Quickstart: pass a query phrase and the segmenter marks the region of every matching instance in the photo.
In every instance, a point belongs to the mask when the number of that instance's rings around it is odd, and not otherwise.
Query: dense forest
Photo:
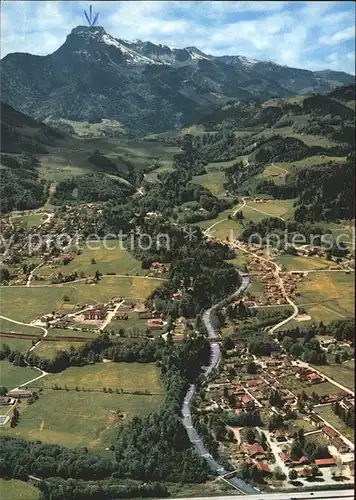
[[[352,219],[354,212],[354,196],[353,189],[355,178],[354,164],[350,161],[342,163],[329,161],[331,162],[324,164],[316,165],[312,168],[298,167],[293,172],[287,175],[285,184],[279,186],[271,181],[263,181],[259,182],[256,188],[258,192],[272,195],[276,199],[285,199],[297,197],[295,214],[294,215],[295,220],[301,223],[305,221],[313,222],[322,221],[330,221],[340,219]]]
[[[96,174],[92,173],[61,180],[57,184],[55,194],[51,199],[52,203],[56,204],[79,203],[89,203],[112,200],[113,199],[126,201],[128,197],[136,191],[134,187],[117,179],[108,177],[104,174]]]
[[[6,213],[12,210],[25,210],[37,208],[43,205],[48,196],[48,182],[39,179],[38,168],[39,164],[38,160],[33,156],[24,154],[16,155],[1,154],[1,159],[0,206],[1,213]]]

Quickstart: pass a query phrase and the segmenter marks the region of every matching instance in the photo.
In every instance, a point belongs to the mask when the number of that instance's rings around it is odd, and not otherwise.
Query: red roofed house
[[[255,444],[249,445],[247,446],[248,454],[253,457],[253,456],[257,455],[261,455],[265,456],[265,452],[261,445],[257,443],[253,443]]]
[[[116,320],[121,319],[126,319],[124,320],[128,319],[128,314],[125,312],[118,312],[120,311],[116,312],[114,317],[115,317]]]
[[[106,316],[106,312],[105,308],[99,307],[95,307],[93,308],[82,312],[85,320],[103,320]]]
[[[163,326],[163,320],[160,318],[152,318],[147,321],[147,324],[148,328],[154,328],[161,329]]]
[[[350,450],[349,446],[339,437],[338,436],[336,437],[331,439],[330,444],[334,447],[335,447],[338,452],[341,453],[348,453]]]
[[[258,462],[254,464],[252,466],[260,471],[264,474],[268,474],[271,472],[268,464],[264,462]]]
[[[288,463],[292,462],[291,461],[291,459],[289,455],[290,454],[284,453],[286,452],[283,452],[279,453],[279,455],[283,462]]]
[[[32,397],[33,393],[27,390],[21,389],[14,389],[10,391],[7,394],[8,397],[19,398],[27,398]]]
[[[315,459],[315,464],[319,467],[326,467],[331,466],[336,464],[336,462],[334,458],[327,458],[325,459]]]
[[[321,383],[324,379],[318,374],[314,372],[313,372],[309,374],[308,373],[307,378],[310,384]]]
[[[322,428],[322,432],[331,439],[337,437],[338,435],[338,433],[333,429],[327,426],[325,426]]]
[[[245,395],[240,398],[241,403],[245,405],[249,403],[251,400],[249,396]]]
[[[319,428],[324,427],[324,421],[319,417],[320,416],[314,413],[312,413],[309,415],[309,419],[314,426],[319,429]]]
[[[291,463],[294,465],[300,465],[309,464],[309,459],[307,457],[303,456],[300,459],[296,460],[295,460]]]

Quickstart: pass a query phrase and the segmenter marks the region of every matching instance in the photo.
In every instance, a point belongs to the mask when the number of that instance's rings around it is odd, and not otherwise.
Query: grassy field
[[[41,223],[43,221],[42,217],[44,217],[43,214],[39,213],[31,213],[24,215],[20,216],[16,215],[11,217],[11,221],[15,226],[30,227],[38,227]]]
[[[237,251],[237,255],[234,259],[226,261],[227,262],[239,268],[243,267],[244,265],[248,265],[251,259],[250,255],[249,255],[246,253]]]
[[[354,443],[354,429],[353,429],[345,424],[342,419],[339,418],[333,411],[331,405],[329,406],[324,406],[316,408],[315,411],[324,419],[337,430],[347,438]]]
[[[97,168],[88,161],[95,149],[99,149],[103,154],[114,161],[119,169],[124,173],[130,171],[130,165],[134,165],[138,170],[152,166],[153,158],[158,158],[163,167],[173,167],[173,155],[180,150],[176,146],[168,145],[159,141],[150,141],[140,140],[132,141],[124,139],[110,138],[94,138],[89,141],[85,141],[72,137],[66,143],[63,147],[53,148],[50,155],[39,155],[41,165],[39,170],[42,177],[52,182],[57,182],[62,179],[91,172],[101,172]]]
[[[251,283],[248,289],[248,292],[253,296],[257,296],[266,295],[266,293],[263,284],[256,278],[252,276],[251,279]]]
[[[311,226],[316,229],[330,230],[333,235],[337,240],[337,242],[344,242],[351,246],[355,238],[355,235],[351,224],[349,222],[348,224],[328,222],[318,222],[320,223],[315,223]]]
[[[7,345],[11,349],[17,351],[24,352],[31,348],[33,344],[31,340],[24,339],[11,337],[12,338],[6,337],[0,337],[0,346]]]
[[[9,389],[12,389],[41,374],[40,372],[27,366],[25,367],[15,366],[7,360],[0,360],[0,386],[3,386]]]
[[[1,332],[12,333],[19,333],[42,336],[43,332],[43,330],[39,328],[30,326],[22,325],[20,325],[11,321],[0,318],[0,330]],[[2,295],[1,297],[1,303],[2,301]]]
[[[99,335],[95,332],[91,331],[83,331],[80,329],[74,330],[71,328],[48,328],[48,337],[63,337],[63,340],[65,340],[65,337],[83,337],[84,339],[88,339],[97,337]],[[99,328],[94,325],[85,325],[84,328],[90,328],[94,329]],[[76,327],[73,323],[70,326]]]
[[[13,479],[10,480],[0,479],[0,496],[1,500],[39,500],[39,490],[35,487],[28,483]]]
[[[326,323],[335,320],[354,316],[354,274],[334,273],[320,272],[322,273],[313,273],[307,276],[299,285],[300,296],[297,300],[298,304],[302,306],[309,313],[313,320],[318,321],[322,320]]]
[[[261,174],[257,176],[259,178],[265,180],[271,180],[277,185],[281,185],[285,183],[285,178],[288,172],[286,168],[273,165],[268,165]]]
[[[129,395],[98,392],[57,391],[50,389],[44,389],[39,398],[32,406],[23,401],[19,407],[20,415],[20,423],[12,430],[8,423],[0,429],[0,434],[31,440],[39,439],[43,442],[51,444],[58,444],[70,448],[80,446],[86,446],[91,450],[105,453],[105,449],[114,442],[117,434],[117,426],[126,422],[134,416],[143,416],[156,408],[162,400],[162,396]],[[115,415],[116,410],[124,414],[124,418],[118,420]]]
[[[34,353],[41,357],[45,357],[49,359],[54,357],[58,351],[62,351],[67,350],[72,346],[78,348],[82,346],[86,342],[70,342],[63,340],[64,341],[47,342],[43,341],[34,349]]]
[[[2,310],[9,318],[25,322],[29,322],[53,310],[64,309],[71,312],[76,304],[80,302],[89,303],[107,302],[114,297],[123,297],[135,299],[146,299],[149,294],[156,288],[164,282],[160,280],[148,278],[123,278],[111,276],[109,277],[104,277],[96,284],[90,285],[83,282],[71,284],[65,284],[57,286],[22,288],[8,287],[4,288],[1,293]],[[65,302],[64,298],[70,299]]]
[[[143,275],[148,272],[141,269],[141,263],[134,258],[128,251],[120,247],[121,242],[113,240],[105,242],[92,242],[91,247],[87,246],[81,249],[82,253],[66,265],[53,268],[46,266],[41,267],[36,273],[48,277],[52,274],[60,272],[67,274],[77,271],[78,275],[81,271],[87,276],[93,276],[98,269],[103,274],[114,272],[120,275]],[[93,258],[96,263],[91,263]]]
[[[204,175],[192,177],[194,182],[200,184],[211,192],[216,197],[220,198],[224,195],[225,191],[223,184],[226,180],[225,174],[224,174],[223,170],[219,170],[215,171],[211,171]]]
[[[310,385],[310,384],[306,382],[302,382],[296,378],[291,376],[289,377],[283,377],[282,381],[283,385],[293,392],[296,395],[304,390],[307,395],[311,394],[313,392],[321,396],[326,395],[330,395],[343,392],[340,388],[331,383],[327,381],[317,384]]]
[[[51,374],[35,382],[36,386],[44,388],[52,388],[54,383],[63,388],[66,386],[70,389],[74,390],[76,386],[90,390],[103,390],[103,387],[115,389],[124,389],[128,391],[148,391],[154,394],[163,394],[163,386],[160,377],[159,371],[155,364],[139,363],[95,363],[97,364],[80,367],[71,367],[60,373],[56,374]]]
[[[295,199],[291,199],[289,200],[273,200],[266,202],[261,203],[257,203],[250,201],[247,202],[247,206],[242,209],[245,218],[256,222],[265,218],[272,217],[280,217],[286,219],[291,218],[294,212],[294,208],[293,206]]]
[[[234,208],[226,210],[222,212],[214,219],[199,222],[194,224],[200,227],[204,231],[210,228],[209,233],[211,236],[225,240],[227,237],[231,239],[236,238],[240,231],[241,231],[242,227],[237,221],[232,219],[228,219],[228,216],[232,216],[233,213],[236,208],[235,206]],[[214,225],[214,227],[210,227]]]
[[[316,367],[318,370],[342,385],[354,391],[355,389],[355,381],[354,377],[355,369],[355,360],[351,360],[341,364],[320,366]]]
[[[299,270],[307,271],[317,269],[327,269],[330,265],[330,261],[321,258],[315,257],[308,257],[289,255],[281,255],[276,259],[279,264],[284,266],[288,271]]]
[[[134,335],[140,332],[144,334],[147,329],[147,320],[145,319],[139,318],[137,313],[130,312],[127,320],[117,320],[113,319],[108,325],[105,330],[105,331],[118,333],[122,327],[128,335]]]
[[[308,421],[300,418],[301,419],[292,420],[290,423],[289,428],[299,428],[304,430],[304,432],[310,432],[315,431],[315,427]]]

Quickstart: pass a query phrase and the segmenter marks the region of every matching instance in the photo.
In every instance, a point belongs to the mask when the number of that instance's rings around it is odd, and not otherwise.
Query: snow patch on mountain
[[[157,62],[147,57],[142,55],[135,51],[127,47],[121,43],[116,39],[109,35],[105,34],[101,37],[101,41],[107,45],[113,46],[121,51],[127,58],[127,62],[147,64],[157,64]]]

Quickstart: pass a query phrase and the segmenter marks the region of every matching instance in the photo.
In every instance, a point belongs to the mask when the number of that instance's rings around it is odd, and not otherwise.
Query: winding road
[[[207,450],[192,423],[191,407],[191,403],[196,391],[195,385],[191,383],[184,399],[182,409],[182,422],[187,432],[189,438],[196,451],[206,460],[211,470],[219,475],[224,475],[229,472],[217,462]],[[208,377],[213,370],[218,366],[220,359],[220,346],[218,342],[211,342],[211,357],[210,364],[202,369],[205,377]],[[224,478],[227,482],[237,490],[246,494],[255,494],[259,491],[236,476],[228,479]],[[203,321],[208,333],[209,339],[218,339],[218,334],[211,321],[211,314],[213,310],[217,308],[219,304],[215,304],[203,313]],[[239,296],[245,292],[250,283],[249,274],[240,272],[241,284],[239,288],[233,295],[233,297]]]

